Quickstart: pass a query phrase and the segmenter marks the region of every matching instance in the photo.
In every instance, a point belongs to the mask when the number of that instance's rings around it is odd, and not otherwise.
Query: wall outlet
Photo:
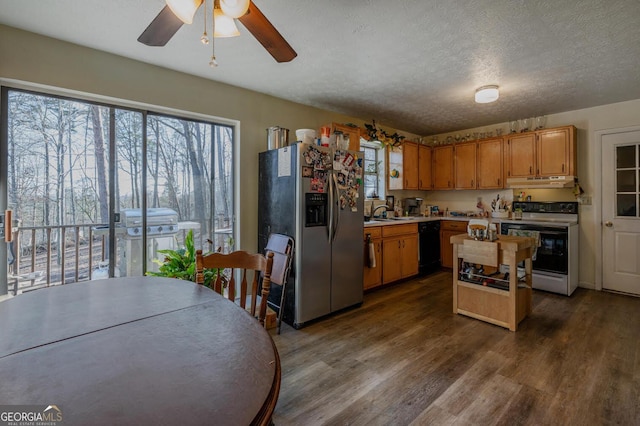
[[[583,194],[578,199],[579,203],[582,205],[592,205],[592,197],[591,195]]]

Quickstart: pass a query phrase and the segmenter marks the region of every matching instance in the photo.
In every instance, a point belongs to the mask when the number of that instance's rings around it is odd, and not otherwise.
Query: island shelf
[[[453,248],[453,312],[474,318],[516,331],[519,323],[532,312],[532,293],[531,280],[532,266],[531,259],[535,245],[535,238],[502,235],[495,241],[476,241],[464,233],[450,237]],[[470,273],[462,270],[463,263],[478,265],[482,265],[482,269],[493,270],[493,273]],[[524,261],[524,275],[518,278],[517,265]],[[507,265],[509,274],[500,273],[500,265]]]

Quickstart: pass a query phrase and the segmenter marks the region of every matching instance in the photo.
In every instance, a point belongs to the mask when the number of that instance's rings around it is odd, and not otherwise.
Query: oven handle
[[[548,231],[544,230],[546,231],[537,231],[541,234],[554,235],[567,236],[568,234],[567,232],[557,231]]]
[[[541,234],[554,235],[567,236],[569,232],[563,231],[558,231],[552,230],[554,231],[533,227],[508,227],[507,230],[511,230],[511,229],[515,230],[528,231],[535,231],[540,233]]]

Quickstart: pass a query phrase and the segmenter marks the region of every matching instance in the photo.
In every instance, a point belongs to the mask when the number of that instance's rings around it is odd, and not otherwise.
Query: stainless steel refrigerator
[[[295,240],[295,253],[288,282],[283,314],[283,320],[298,329],[310,321],[343,309],[361,305],[363,298],[363,185],[363,156],[361,152],[337,150],[299,143],[286,147],[259,153],[258,244],[262,253],[271,232],[291,235]],[[272,287],[269,298],[270,304],[276,311],[280,301],[280,287]]]

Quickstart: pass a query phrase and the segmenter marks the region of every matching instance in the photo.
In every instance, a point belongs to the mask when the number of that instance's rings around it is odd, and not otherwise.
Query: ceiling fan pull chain
[[[209,65],[212,69],[218,66],[218,63],[215,56],[215,36],[213,36],[215,33],[215,4],[212,8],[212,35],[211,39],[212,51],[211,61],[210,59]]]
[[[207,2],[206,0],[203,2],[204,6],[204,15],[203,13],[204,19],[204,30],[203,34],[200,39],[201,42],[205,45],[209,44],[209,40],[207,32]]]

